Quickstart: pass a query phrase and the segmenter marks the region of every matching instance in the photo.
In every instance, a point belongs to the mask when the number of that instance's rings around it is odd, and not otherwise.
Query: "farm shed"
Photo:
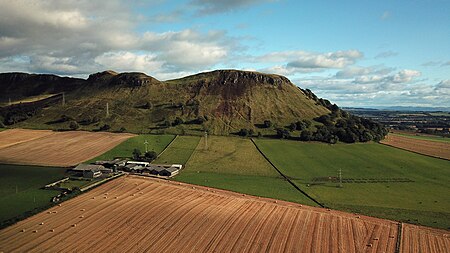
[[[149,165],[150,171],[150,173],[156,175],[157,175],[166,168],[162,167],[164,166],[155,165],[151,165],[150,167]]]
[[[102,174],[103,173],[99,170],[92,169],[90,170],[84,170],[83,173],[83,177],[88,178],[96,178],[101,176]]]
[[[110,169],[106,169],[105,167],[101,165],[83,164],[79,164],[79,165],[72,169],[71,170],[71,171],[76,173],[78,176],[82,176],[88,178],[93,178],[97,177],[101,175],[103,171],[106,173],[110,173],[111,170]]]
[[[179,168],[177,167],[171,167],[169,168],[164,168],[159,174],[160,176],[164,176],[171,177],[179,173]]]

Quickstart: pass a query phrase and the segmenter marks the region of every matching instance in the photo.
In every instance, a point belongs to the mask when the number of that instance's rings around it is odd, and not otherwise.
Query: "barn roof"
[[[79,165],[72,169],[72,170],[77,171],[96,170],[101,170],[105,169],[105,167],[101,165],[84,164],[79,164]]]

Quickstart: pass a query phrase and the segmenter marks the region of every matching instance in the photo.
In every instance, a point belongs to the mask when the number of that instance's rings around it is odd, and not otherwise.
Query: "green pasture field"
[[[404,137],[412,138],[413,139],[426,140],[440,142],[450,143],[450,138],[441,137],[439,136],[432,136],[426,135],[428,136],[420,135],[416,135],[397,133],[389,133],[389,135],[396,135]]]
[[[154,163],[159,164],[181,164],[185,165],[189,159],[196,148],[200,140],[200,136],[178,136],[162,154],[156,159],[155,159]]]
[[[112,149],[99,156],[86,162],[94,162],[98,160],[109,160],[115,157],[132,157],[132,153],[135,148],[139,149],[143,154],[145,151],[145,146],[144,142],[147,141],[148,143],[148,151],[154,151],[158,154],[164,150],[164,148],[176,137],[173,135],[161,135],[143,134],[130,138],[118,145]]]
[[[319,143],[308,143],[292,141],[257,139],[256,143],[265,155],[287,176],[299,187],[319,202],[328,207],[407,222],[443,228],[450,228],[450,200],[448,196],[450,189],[450,162],[421,155],[376,143],[342,144],[331,145]],[[339,170],[342,170],[342,178],[349,183],[343,183],[343,187],[339,188],[338,177]]]
[[[306,204],[314,206],[316,204],[299,192],[279,175],[276,171],[263,157],[256,149],[251,140],[244,138],[216,136],[209,136],[207,142],[207,148],[206,150],[205,138],[202,138],[192,156],[187,163],[184,169],[173,179],[178,181],[233,191],[258,196],[273,198]]]
[[[50,206],[51,206],[51,198],[59,194],[60,191],[39,189],[47,184],[62,179],[65,175],[66,168],[61,168],[34,166],[11,165],[5,164],[0,164],[0,227],[9,220],[16,218],[23,218],[27,213],[32,212],[37,209],[42,210]]]

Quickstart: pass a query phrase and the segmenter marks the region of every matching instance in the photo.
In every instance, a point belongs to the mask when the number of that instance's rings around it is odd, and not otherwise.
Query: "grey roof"
[[[73,169],[74,171],[78,171],[95,170],[101,170],[105,169],[105,167],[101,165],[84,164],[80,164],[74,168]]]
[[[171,167],[169,168],[165,168],[164,170],[172,173],[173,172],[177,171],[180,169],[176,167]]]

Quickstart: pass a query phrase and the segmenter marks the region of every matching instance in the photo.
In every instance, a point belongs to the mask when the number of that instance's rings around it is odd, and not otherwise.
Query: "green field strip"
[[[175,137],[174,135],[163,135],[143,134],[128,139],[123,142],[112,149],[95,158],[86,161],[87,163],[94,162],[98,160],[108,160],[112,159],[116,157],[132,157],[132,153],[134,149],[140,149],[141,153],[145,153],[145,146],[144,142],[147,141],[148,143],[148,151],[153,151],[159,154],[164,150]]]
[[[256,196],[265,197],[289,201],[314,206],[318,205],[302,194],[301,194],[272,168],[270,164],[261,155],[249,139],[245,138],[217,136],[210,136],[206,147],[204,138],[201,139],[191,157],[186,164],[185,168],[173,180],[194,184],[222,189]]]
[[[288,182],[298,191],[313,202],[317,204],[317,205],[321,207],[326,207],[321,203],[317,201],[317,200],[313,198],[299,187],[299,186],[294,183],[285,175],[273,164],[259,148],[252,138],[251,139],[251,140],[255,147],[258,151],[271,165],[284,179]]]
[[[153,163],[160,164],[180,164],[185,165],[189,159],[192,155],[199,143],[201,138],[198,136],[177,136],[165,150],[165,151],[160,154],[157,159],[155,159]]]
[[[330,145],[319,143],[307,143],[295,141],[260,139],[255,139],[255,143],[272,163],[295,184],[302,188],[306,193],[326,206],[338,209],[345,210],[344,206],[362,206],[365,214],[377,216],[378,212],[369,212],[378,208],[407,210],[413,221],[415,212],[420,215],[419,224],[437,227],[447,227],[448,222],[442,219],[433,220],[434,214],[439,213],[450,214],[450,202],[448,198],[450,175],[450,161],[433,158],[375,143],[359,144],[344,144]],[[337,179],[339,169],[342,169],[344,182],[341,189]],[[403,216],[394,212],[388,218],[398,220],[408,220]]]

